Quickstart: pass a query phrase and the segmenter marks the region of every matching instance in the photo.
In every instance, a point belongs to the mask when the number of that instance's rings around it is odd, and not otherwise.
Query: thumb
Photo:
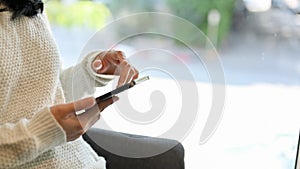
[[[75,112],[86,109],[91,108],[96,103],[94,98],[93,97],[89,97],[77,101],[65,104],[56,105],[51,107],[50,108],[51,113],[57,118],[58,117],[63,118],[70,115],[74,115],[75,113]]]
[[[94,98],[92,97],[88,97],[80,100],[78,100],[72,103],[69,104],[71,104],[70,106],[72,107],[70,107],[72,110],[74,112],[90,108],[96,104],[94,103],[96,103]]]

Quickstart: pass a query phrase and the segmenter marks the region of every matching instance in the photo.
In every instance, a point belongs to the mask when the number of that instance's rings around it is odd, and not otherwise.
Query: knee
[[[175,159],[179,161],[184,161],[184,149],[183,145],[179,142],[178,141],[174,141],[175,146],[170,150],[172,152],[170,152]]]
[[[175,147],[174,148],[174,153],[179,157],[177,158],[184,159],[184,149],[183,145],[179,142],[177,140],[177,143]]]
[[[166,152],[162,154],[161,153],[161,157],[166,165],[165,167],[169,169],[169,168],[176,169],[184,169],[185,164],[184,161],[184,155],[185,151],[183,146],[180,142],[173,140],[171,141],[173,146],[174,145],[176,145]]]

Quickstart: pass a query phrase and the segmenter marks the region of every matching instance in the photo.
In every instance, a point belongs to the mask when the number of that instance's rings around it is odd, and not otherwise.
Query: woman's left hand
[[[139,73],[126,59],[124,54],[122,51],[110,50],[108,51],[104,51],[98,54],[92,63],[92,66],[95,72],[100,74],[119,75],[120,77],[118,83],[118,87],[135,79],[138,77]]]

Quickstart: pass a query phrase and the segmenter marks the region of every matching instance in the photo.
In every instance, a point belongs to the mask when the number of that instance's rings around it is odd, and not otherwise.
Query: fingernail
[[[95,60],[93,63],[93,67],[95,71],[97,71],[101,69],[102,65],[102,64],[101,60]]]

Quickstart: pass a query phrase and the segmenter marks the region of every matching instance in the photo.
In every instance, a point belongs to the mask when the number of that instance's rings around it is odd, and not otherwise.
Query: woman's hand
[[[120,75],[119,81],[118,82],[118,86],[120,86],[133,80],[137,78],[139,74],[137,70],[127,61],[123,52],[121,51],[109,50],[111,51],[104,51],[98,54],[94,60],[92,64],[94,71],[100,74],[119,75]]]
[[[76,101],[72,103],[71,103],[56,105],[50,108],[50,110],[52,114],[64,130],[65,132],[67,137],[67,141],[72,141],[76,139],[86,132],[92,125],[100,119],[100,112],[102,112],[106,107],[110,105],[119,99],[116,97],[111,98],[104,101],[98,104],[99,105],[95,104],[95,100],[93,97],[89,97],[81,100]],[[76,115],[75,111],[79,111],[82,110],[86,110],[85,112],[79,115]]]

